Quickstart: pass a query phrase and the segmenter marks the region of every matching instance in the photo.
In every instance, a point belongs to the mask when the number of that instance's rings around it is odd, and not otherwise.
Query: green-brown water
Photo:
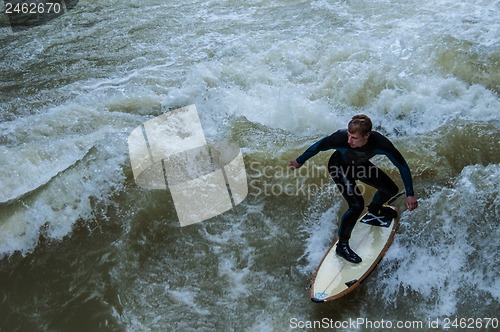
[[[15,34],[6,26],[0,29],[0,258],[0,331],[288,331],[311,322],[326,319],[338,322],[354,320],[423,322],[423,327],[438,318],[443,329],[447,318],[498,319],[500,292],[498,251],[500,200],[497,187],[500,179],[499,1],[246,1],[207,1],[163,2],[79,1],[75,9],[45,24]],[[345,204],[330,181],[324,167],[330,154],[325,152],[312,159],[301,173],[288,171],[288,163],[312,143],[338,129],[357,113],[369,114],[377,130],[389,136],[411,166],[420,206],[415,212],[402,211],[400,230],[385,258],[366,282],[349,296],[333,303],[315,304],[308,299],[308,285],[313,272],[331,242]],[[169,191],[140,189],[134,182],[126,140],[134,128],[168,110],[190,104],[196,104],[207,140],[229,139],[242,147],[250,192],[243,203],[220,216],[181,229]],[[399,174],[386,158],[373,160],[402,185]],[[374,330],[365,324],[343,330]],[[366,201],[374,193],[368,187]],[[402,199],[395,204],[404,211]]]

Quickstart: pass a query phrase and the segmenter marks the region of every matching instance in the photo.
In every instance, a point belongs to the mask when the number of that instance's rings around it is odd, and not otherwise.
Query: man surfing
[[[328,170],[338,188],[348,204],[348,209],[341,218],[338,233],[339,239],[336,249],[336,254],[353,263],[359,263],[363,260],[349,247],[349,240],[353,229],[364,208],[364,200],[361,192],[356,183],[356,179],[376,188],[377,190],[367,210],[373,215],[391,218],[397,217],[397,212],[391,208],[383,206],[390,198],[397,194],[399,189],[392,179],[380,169],[369,161],[374,155],[385,155],[398,168],[405,187],[407,208],[411,211],[418,207],[418,201],[414,193],[411,174],[408,164],[402,155],[386,137],[376,131],[372,131],[372,122],[368,116],[361,114],[353,117],[349,123],[347,130],[340,130],[320,140],[311,146],[300,156],[290,162],[291,169],[298,169],[309,159],[321,151],[336,149],[328,161]]]

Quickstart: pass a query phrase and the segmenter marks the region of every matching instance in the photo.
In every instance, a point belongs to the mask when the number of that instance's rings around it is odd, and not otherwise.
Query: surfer
[[[405,187],[407,208],[411,211],[418,207],[418,201],[414,193],[411,174],[408,164],[402,155],[386,137],[376,131],[372,131],[372,122],[368,116],[361,114],[353,117],[349,123],[347,129],[340,130],[320,140],[311,146],[300,156],[290,162],[291,169],[298,169],[309,159],[321,151],[336,149],[328,161],[328,170],[338,188],[348,204],[348,208],[341,219],[338,232],[339,239],[336,249],[337,254],[352,263],[359,263],[363,260],[349,247],[349,240],[354,226],[364,209],[364,201],[361,191],[354,181],[358,180],[377,189],[367,210],[374,215],[392,218],[397,217],[397,212],[391,208],[383,206],[390,198],[398,193],[398,187],[390,177],[380,169],[369,161],[374,155],[385,155],[398,168]]]

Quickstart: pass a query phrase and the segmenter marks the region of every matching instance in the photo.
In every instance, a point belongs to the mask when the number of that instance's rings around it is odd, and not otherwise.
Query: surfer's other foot
[[[355,263],[359,263],[363,260],[349,247],[348,243],[343,243],[339,242],[337,245],[336,250],[336,254],[340,256],[350,262]]]

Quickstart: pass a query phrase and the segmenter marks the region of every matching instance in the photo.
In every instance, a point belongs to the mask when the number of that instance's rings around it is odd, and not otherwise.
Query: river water
[[[372,330],[383,320],[396,331],[396,322],[421,322],[423,327],[437,320],[441,329],[455,317],[485,322],[489,317],[498,320],[500,293],[499,269],[500,171],[500,2],[495,0],[349,1],[252,0],[248,1],[83,1],[66,14],[39,26],[13,33],[2,13],[0,35],[0,331],[287,331],[312,325],[335,329],[334,324],[364,319],[373,323],[344,326],[346,330]],[[334,237],[338,220],[346,206],[324,169],[330,153],[324,152],[311,159],[299,173],[287,170],[288,163],[314,142],[342,127],[357,113],[369,114],[376,129],[389,137],[406,158],[412,170],[420,207],[411,213],[405,210],[402,198],[395,203],[401,210],[401,226],[389,251],[372,275],[354,292],[334,302],[315,304],[309,300],[308,289],[312,274]],[[247,198],[235,208],[209,220],[181,228],[169,190],[146,190],[135,185],[126,139],[135,127],[170,110],[195,103],[208,142],[227,138],[240,147],[244,157],[249,191]],[[373,159],[402,187],[400,174],[386,158]],[[367,187],[366,201],[374,192]]]

